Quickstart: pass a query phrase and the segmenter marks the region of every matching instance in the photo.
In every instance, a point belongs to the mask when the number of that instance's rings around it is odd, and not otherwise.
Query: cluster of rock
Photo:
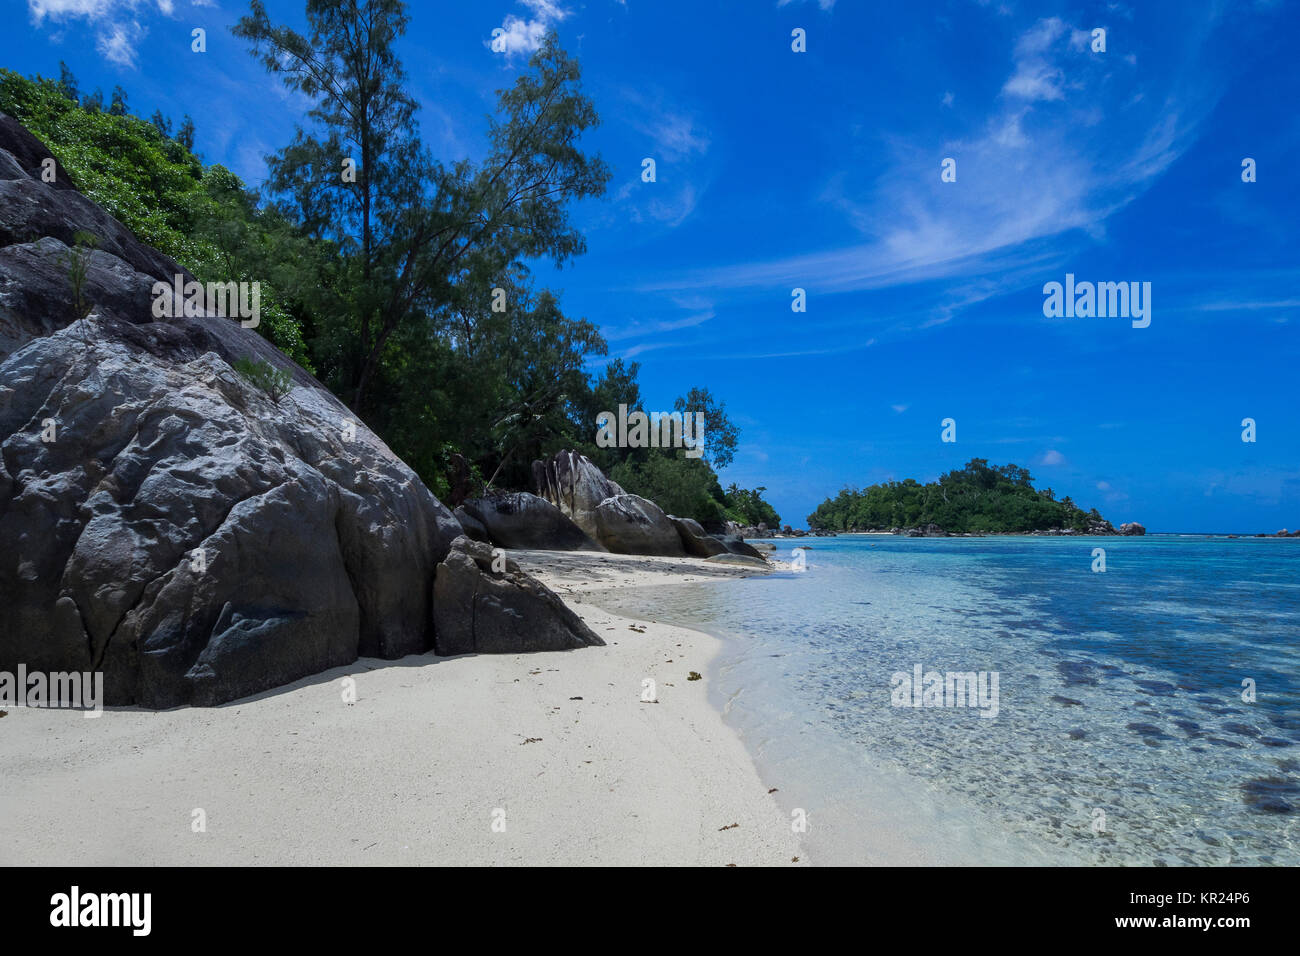
[[[106,704],[157,707],[221,703],[370,656],[391,659],[414,653],[579,648],[603,643],[550,592],[513,566],[496,571],[415,473],[323,386],[255,332],[221,316],[153,319],[152,284],[193,278],[80,194],[57,164],[53,183],[42,179],[50,152],[15,121],[0,113],[0,541],[0,591],[8,604],[0,620],[0,671],[103,672]],[[266,362],[292,375],[292,389],[277,403],[232,369],[241,357]],[[86,257],[78,296],[69,271],[75,255]],[[95,235],[94,250],[72,251],[81,230]]]
[[[836,532],[820,529],[805,530],[792,528],[788,523],[779,530],[771,530],[764,522],[756,526],[744,527],[737,527],[737,533],[746,538],[791,538],[814,537],[836,537]]]
[[[1254,535],[1256,537],[1300,537],[1300,529],[1293,531],[1284,528],[1271,535],[1270,534],[1262,533]]]
[[[1123,523],[1117,531],[1108,520],[1091,524],[1087,530],[1081,531],[1073,529],[1054,528],[1025,532],[1015,532],[1010,534],[1036,536],[1095,536],[1142,535],[1146,534],[1144,526],[1137,522]],[[905,528],[901,527],[852,529],[849,533],[886,533],[911,537],[975,537],[996,536],[1001,533],[971,532],[952,532],[946,531],[933,522],[923,526]]]
[[[1144,526],[1137,522],[1122,523],[1117,531],[1109,521],[1093,522],[1086,530],[1053,528],[1042,531],[1033,531],[1028,534],[1039,536],[1138,536],[1145,535],[1146,531]]]
[[[652,501],[624,491],[585,456],[573,451],[562,451],[545,461],[533,461],[532,468],[536,492],[502,492],[464,501],[453,513],[468,538],[502,548],[546,550],[583,550],[625,554],[697,557],[734,564],[727,556],[743,557],[765,565],[762,554],[735,533],[710,534],[695,520],[667,514]]]

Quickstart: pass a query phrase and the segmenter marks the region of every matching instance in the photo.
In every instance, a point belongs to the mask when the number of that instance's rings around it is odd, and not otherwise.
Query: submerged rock
[[[1295,811],[1297,802],[1300,797],[1300,785],[1292,778],[1271,776],[1252,779],[1242,784],[1243,796],[1247,805],[1256,810],[1267,813],[1288,814]]]
[[[707,559],[709,562],[723,564],[753,567],[767,570],[770,566],[763,558],[729,553],[716,555]]]

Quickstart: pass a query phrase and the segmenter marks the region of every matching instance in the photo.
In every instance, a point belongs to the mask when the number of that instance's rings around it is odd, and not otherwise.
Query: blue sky
[[[666,408],[693,384],[713,389],[742,430],[740,451],[722,481],[763,487],[786,521],[795,525],[840,487],[913,476],[926,481],[974,456],[1029,466],[1037,481],[1118,522],[1137,519],[1153,531],[1268,531],[1300,525],[1300,429],[1297,382],[1300,320],[1300,75],[1292,46],[1300,31],[1296,2],[1027,3],[968,0],[928,3],[627,0],[416,2],[401,53],[422,106],[421,131],[440,158],[482,157],[487,113],[546,28],[577,56],[604,125],[585,140],[615,171],[607,196],[574,210],[590,252],[562,271],[541,264],[536,280],[562,291],[565,310],[600,323],[614,356],[640,361],[646,410]],[[229,30],[243,4],[100,0],[4,0],[27,15],[7,19],[0,66],[54,76],[66,59],[85,88],[124,86],[134,112],[194,116],[199,151],[256,184],[265,175],[262,157],[287,141],[303,104],[270,81]],[[1070,272],[1080,280],[1151,282],[1151,326],[1138,329],[1123,317],[1045,318],[1043,286]],[[268,2],[273,19],[300,23],[302,2]],[[207,29],[208,53],[190,52],[192,28]],[[657,183],[641,182],[642,158],[656,159]],[[940,441],[942,419],[957,421],[957,442]],[[807,312],[791,312],[793,288],[806,289]],[[1243,158],[1257,161],[1257,182],[1242,183]],[[1257,421],[1257,442],[1240,440],[1245,417]],[[488,48],[495,27],[506,30],[507,51]],[[956,182],[941,182],[941,162],[956,159]],[[791,51],[793,29],[805,30],[807,52]],[[1092,51],[1093,29],[1106,29],[1106,52]]]

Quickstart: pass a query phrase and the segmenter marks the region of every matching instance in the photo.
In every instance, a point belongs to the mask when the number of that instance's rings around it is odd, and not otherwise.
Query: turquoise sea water
[[[1300,865],[1300,540],[1171,536],[1136,538],[902,538],[889,535],[809,539],[807,571],[596,597],[611,610],[696,627],[727,639],[710,686],[788,809],[807,812],[809,853],[818,862],[1191,864]],[[998,716],[981,718],[979,708],[894,706],[892,677],[922,671],[998,673]],[[1105,548],[1106,572],[1092,571],[1096,547]],[[777,540],[778,556],[789,560],[794,540]],[[1255,701],[1243,700],[1246,680],[1254,681]]]

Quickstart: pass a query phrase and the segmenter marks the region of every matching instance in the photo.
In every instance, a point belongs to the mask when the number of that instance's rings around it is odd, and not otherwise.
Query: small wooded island
[[[914,530],[918,533],[979,534],[1050,532],[1101,535],[1145,533],[1138,523],[1122,524],[1119,531],[1094,508],[1086,512],[1067,496],[1057,501],[1053,489],[1036,490],[1029,470],[1014,464],[993,467],[986,459],[973,458],[961,469],[942,474],[937,482],[922,484],[913,479],[876,484],[859,491],[845,487],[835,498],[825,500],[806,520],[813,531],[849,532]]]

